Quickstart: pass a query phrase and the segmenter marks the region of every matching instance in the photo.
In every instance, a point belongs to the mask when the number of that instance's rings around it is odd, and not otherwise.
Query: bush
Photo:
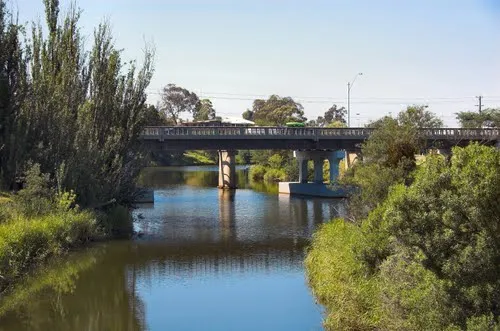
[[[321,304],[327,308],[327,315],[324,323],[327,330],[377,330],[379,318],[379,285],[375,277],[371,277],[368,271],[361,261],[357,258],[354,249],[363,245],[364,239],[360,228],[341,219],[337,219],[331,223],[323,225],[314,235],[312,244],[305,261],[308,278],[315,296]]]
[[[272,182],[276,182],[285,181],[286,179],[286,174],[284,170],[278,169],[268,169],[263,178],[265,180],[263,181]]]
[[[45,261],[48,257],[60,254],[70,248],[87,242],[95,237],[98,233],[94,214],[89,212],[79,212],[69,211],[65,213],[52,214],[32,219],[20,217],[0,224],[0,292],[33,266]]]
[[[267,170],[268,169],[264,166],[260,165],[254,165],[250,167],[249,176],[250,176],[250,180],[256,181],[260,181],[264,179],[264,176]]]
[[[115,205],[105,211],[101,213],[98,218],[99,224],[103,229],[105,234],[112,237],[117,238],[127,238],[131,236],[133,232],[133,220],[128,208],[120,205]]]
[[[54,208],[53,203],[54,192],[50,187],[50,179],[48,174],[41,173],[40,166],[39,164],[32,164],[34,165],[29,165],[24,178],[24,187],[14,197],[14,201],[16,205],[16,210],[26,217],[40,216],[48,213]]]

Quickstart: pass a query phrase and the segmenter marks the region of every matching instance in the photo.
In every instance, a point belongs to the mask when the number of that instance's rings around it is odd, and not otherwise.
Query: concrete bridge
[[[294,150],[299,164],[299,181],[295,187],[299,191],[305,188],[307,181],[307,161],[314,160],[314,192],[324,191],[323,176],[322,177],[324,160],[328,160],[330,164],[330,182],[334,182],[339,174],[338,163],[350,152],[359,151],[363,142],[374,132],[374,128],[306,128],[267,127],[164,127],[145,127],[140,137],[141,141],[150,149],[163,150],[219,150],[219,187],[231,189],[236,188],[235,169],[235,158],[237,150],[256,150],[271,149]],[[423,128],[418,130],[427,148],[437,148],[445,152],[455,146],[465,146],[474,141],[480,142],[484,144],[500,146],[500,129],[438,128]],[[313,186],[308,186],[304,193],[311,190]],[[290,191],[285,193],[295,193],[290,185]],[[330,196],[327,190],[324,194],[318,195]]]

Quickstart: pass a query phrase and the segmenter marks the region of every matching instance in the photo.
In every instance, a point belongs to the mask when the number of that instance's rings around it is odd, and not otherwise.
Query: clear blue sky
[[[83,9],[82,24],[90,40],[93,27],[105,18],[111,20],[117,46],[124,49],[124,59],[140,59],[145,41],[153,41],[156,47],[156,73],[150,88],[150,102],[156,103],[161,86],[174,83],[194,91],[203,97],[211,96],[218,113],[225,115],[238,115],[251,106],[253,97],[274,94],[294,97],[303,103],[307,117],[311,119],[324,112],[331,104],[346,105],[346,84],[358,72],[363,72],[352,89],[351,119],[353,126],[392,112],[396,113],[411,103],[425,103],[449,125],[455,125],[454,112],[477,109],[475,95],[484,95],[484,107],[500,106],[500,0],[379,0],[328,1],[268,0],[216,1],[170,0],[78,0],[77,5]],[[19,10],[23,21],[43,17],[42,0],[10,0]],[[70,2],[61,0],[64,8]]]

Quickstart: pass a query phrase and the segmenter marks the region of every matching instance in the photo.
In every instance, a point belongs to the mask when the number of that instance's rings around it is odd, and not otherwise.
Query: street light
[[[358,76],[360,76],[364,74],[361,72],[355,75],[351,82],[348,82],[347,87],[347,111],[348,113],[347,126],[350,127],[350,92],[353,85]]]

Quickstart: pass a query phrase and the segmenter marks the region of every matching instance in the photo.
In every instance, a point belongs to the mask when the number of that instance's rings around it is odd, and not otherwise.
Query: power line
[[[375,99],[388,100],[401,99],[428,100],[469,99],[473,99],[478,97],[476,96],[454,96],[432,97],[424,97],[420,96],[416,97],[380,97],[376,96],[374,97],[358,97],[352,99]],[[249,97],[268,97],[273,94],[265,94],[243,93],[218,92],[198,90],[205,95],[221,95],[226,96]],[[334,97],[330,96],[289,96],[293,98],[308,99],[329,99],[333,100],[340,99],[345,99],[345,96]],[[162,94],[162,92],[157,90],[149,89],[148,88],[147,92],[153,94]],[[496,96],[490,95],[489,98],[500,99],[500,95]]]
[[[424,103],[428,102],[437,103],[464,103],[468,100],[478,97],[470,97],[467,96],[463,97],[411,97],[407,98],[403,97],[360,97],[351,99],[358,103],[395,104],[405,103],[403,104],[412,103]],[[224,92],[217,93],[211,92],[203,92],[203,97],[206,98],[228,100],[251,101],[258,97],[269,97],[269,95],[249,94],[226,93]],[[338,97],[340,98],[313,96],[306,96],[304,97],[296,96],[291,97],[304,103],[343,103],[345,102],[344,98]],[[161,92],[153,91],[149,91],[146,93],[161,95]],[[492,100],[500,101],[500,96],[491,96]],[[307,100],[309,99],[318,99],[316,100]]]

